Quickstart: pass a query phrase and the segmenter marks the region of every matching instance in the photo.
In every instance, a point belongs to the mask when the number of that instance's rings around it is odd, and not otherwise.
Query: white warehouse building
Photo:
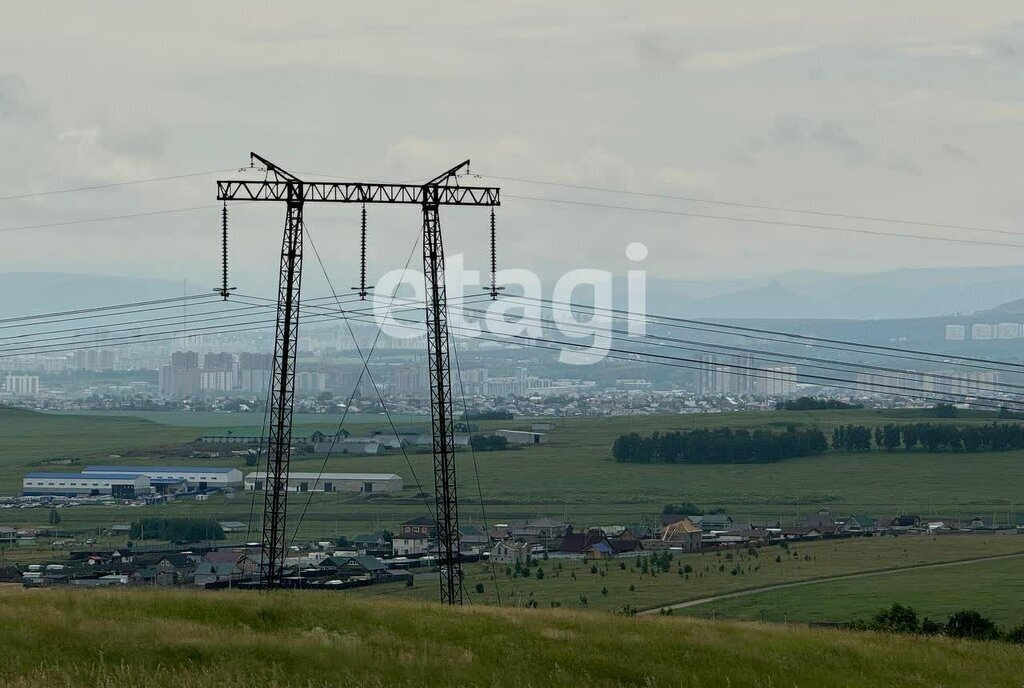
[[[503,437],[511,444],[525,445],[532,444],[542,444],[547,442],[547,434],[539,432],[510,430],[506,429],[499,429],[494,432],[495,435]]]
[[[288,492],[347,492],[370,493],[399,493],[403,488],[403,480],[398,474],[370,473],[333,473],[289,472]],[[245,491],[263,491],[267,481],[267,472],[254,472],[245,476]]]
[[[237,487],[241,485],[243,476],[241,470],[225,467],[205,466],[88,466],[82,472],[87,475],[97,473],[114,473],[146,476],[154,480],[184,480],[188,488],[206,489],[224,487]]]
[[[121,498],[133,498],[140,494],[148,494],[152,490],[149,478],[144,475],[125,473],[99,472],[90,473],[35,472],[24,475],[22,495],[27,496],[65,496],[69,497],[110,495]]]

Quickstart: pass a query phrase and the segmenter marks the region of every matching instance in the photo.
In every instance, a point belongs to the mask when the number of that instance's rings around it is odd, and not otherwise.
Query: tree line
[[[865,622],[854,622],[854,628],[886,632],[931,635],[944,635],[952,637],[982,640],[1001,640],[1024,644],[1024,624],[1005,630],[999,628],[995,622],[974,610],[962,610],[950,615],[945,623],[925,617],[921,619],[912,607],[894,603],[890,608],[881,610]]]
[[[800,397],[796,399],[776,401],[775,410],[797,411],[826,410],[859,409],[863,408],[863,404],[855,403],[849,403],[834,399],[811,397]]]
[[[869,451],[873,448],[895,451],[963,452],[1005,451],[1024,449],[1024,424],[1014,423],[994,423],[986,425],[973,425],[961,426],[937,423],[914,423],[910,424],[888,424],[871,428],[860,425],[835,426],[832,433],[831,444],[833,451]]]
[[[131,524],[130,537],[134,540],[155,539],[176,542],[194,542],[206,540],[223,540],[225,536],[222,528],[216,520],[195,518],[167,518],[147,517]]]
[[[637,433],[630,433],[619,436],[613,443],[612,454],[616,461],[630,463],[678,463],[701,464],[730,463],[764,463],[824,453],[829,448],[825,433],[816,428],[798,429],[792,426],[778,432],[766,429],[753,430],[724,428],[714,429],[706,428],[653,434],[645,437]]]

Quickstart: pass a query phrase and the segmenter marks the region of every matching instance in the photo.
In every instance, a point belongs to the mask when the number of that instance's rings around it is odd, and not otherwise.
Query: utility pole
[[[426,290],[427,349],[431,391],[436,530],[439,545],[441,602],[449,604],[462,604],[454,433],[447,303],[444,276],[444,253],[439,211],[441,206],[500,206],[499,187],[459,186],[458,174],[470,166],[467,160],[423,184],[336,182],[305,182],[255,153],[251,153],[251,168],[258,162],[268,173],[263,181],[226,180],[217,182],[217,200],[283,202],[287,205],[281,256],[271,412],[264,505],[261,583],[265,589],[281,586],[286,551],[285,530],[298,331],[302,258],[302,210],[305,202],[419,205],[423,215],[423,261]],[[365,296],[365,213],[362,220],[361,296]],[[221,293],[227,296],[226,275],[222,281]]]

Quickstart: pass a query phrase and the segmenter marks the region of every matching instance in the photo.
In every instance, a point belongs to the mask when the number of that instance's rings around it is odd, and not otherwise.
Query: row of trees
[[[826,410],[855,409],[863,408],[863,404],[849,403],[834,399],[811,397],[800,397],[796,399],[778,401],[775,406],[776,410],[797,411]]]
[[[499,435],[491,435],[475,434],[470,437],[470,446],[473,451],[483,452],[484,451],[498,451],[508,449],[509,445],[507,438]]]
[[[130,536],[134,540],[151,539],[166,540],[176,542],[194,542],[206,540],[222,540],[225,536],[222,528],[217,521],[210,519],[180,518],[156,518],[150,517],[131,524]]]
[[[656,432],[646,437],[633,433],[622,435],[615,440],[611,453],[618,462],[635,463],[766,463],[790,458],[820,454],[828,450],[828,442],[823,432],[816,428],[800,429],[791,426],[780,432],[764,429],[753,430],[724,428],[712,429],[707,428],[663,433]]]
[[[932,452],[966,452],[1003,451],[1024,449],[1024,424],[1014,423],[994,423],[987,425],[975,425],[961,426],[937,423],[914,423],[901,425],[891,424],[871,428],[859,425],[838,426],[833,429],[831,446],[836,451],[869,451],[874,447],[891,451],[901,449],[910,451],[921,450]]]
[[[504,410],[498,410],[494,409],[482,410],[476,409],[460,415],[460,420],[512,420],[514,417],[512,412]]]
[[[855,623],[856,628],[894,633],[902,633],[936,635],[983,640],[1002,640],[1024,644],[1024,624],[1008,630],[1001,630],[995,622],[974,610],[962,610],[950,615],[945,623],[925,617],[921,619],[912,607],[894,603],[890,608],[881,610],[866,622]]]

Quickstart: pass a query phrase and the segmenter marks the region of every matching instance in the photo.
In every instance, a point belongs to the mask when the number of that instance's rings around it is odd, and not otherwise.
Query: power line
[[[746,355],[756,354],[750,358],[767,362],[791,364],[795,361],[806,367],[845,372],[876,371],[883,373],[880,377],[896,379],[903,375],[919,375],[933,380],[946,381],[958,384],[963,382],[962,378],[936,373],[890,368],[870,364],[842,361],[796,354],[778,353],[759,349],[648,334],[638,336],[622,330],[611,328],[605,330],[578,328],[572,331],[582,336],[596,336],[613,335],[610,339],[621,341],[641,341],[649,346],[668,347],[679,350],[718,354],[724,351]],[[1006,390],[1024,390],[1024,385],[994,381],[972,381],[973,385],[988,387],[993,391]],[[546,327],[553,327],[567,334],[564,324],[548,319],[523,316],[518,322],[534,322]],[[461,312],[486,315],[486,311],[462,307]],[[826,363],[832,366],[814,365],[816,363]],[[803,361],[812,361],[809,365]],[[842,367],[855,369],[848,370]]]
[[[4,228],[0,228],[0,232],[10,232],[61,227],[109,221],[113,221],[136,218],[206,210],[220,207],[215,205],[198,206],[151,211],[120,215],[38,224]]]
[[[687,325],[698,325],[718,329],[702,330],[722,334],[729,334],[720,330],[741,332],[743,336],[747,336],[756,339],[763,339],[765,334],[790,339],[813,342],[815,346],[825,345],[838,345],[868,349],[874,351],[859,351],[855,349],[839,349],[880,356],[897,353],[896,357],[933,362],[933,358],[958,361],[964,366],[995,370],[1000,368],[988,368],[984,366],[1002,366],[1024,370],[1024,364],[950,354],[864,343],[848,340],[832,339],[788,332],[676,317],[645,313],[642,318],[679,324],[686,329],[698,329]],[[510,295],[507,297],[543,303],[552,303],[571,306],[596,312],[610,313],[619,316],[631,316],[636,315],[624,309],[607,308],[521,296]],[[931,357],[927,359],[915,359],[908,355]],[[781,341],[775,338],[767,341]],[[835,348],[828,346],[822,348]]]
[[[470,176],[539,185],[559,187],[606,193],[611,193],[658,199],[683,201],[779,212],[786,212],[844,219],[849,219],[937,228],[1001,234],[1013,236],[1024,236],[1024,233],[1002,229],[896,218],[825,211],[801,208],[767,205],[736,201],[726,201],[700,197],[666,194],[643,191],[635,191],[577,184],[476,173]]]
[[[202,172],[198,172],[167,176],[123,181],[70,188],[43,191],[0,197],[0,201],[23,199],[44,196],[102,189],[182,179],[202,176],[233,171],[233,169],[225,169]]]
[[[79,309],[27,315],[0,319],[0,326],[5,323],[32,320],[91,313],[167,303],[194,300],[209,300],[217,297],[213,293],[196,295],[173,297],[160,299],[90,307]]]
[[[938,401],[947,401],[950,396],[969,400],[975,399],[994,404],[975,404],[997,409],[1009,405],[1024,404],[1020,401],[946,391],[944,397],[935,397],[933,391],[915,387],[874,382],[860,382],[846,378],[806,373],[798,373],[798,377],[826,386],[865,392],[865,387],[886,391],[891,394]],[[637,357],[654,360],[642,360],[638,362],[661,364],[670,364],[674,367],[696,370],[705,370],[705,363],[697,359],[609,347],[603,348],[602,357],[609,357],[638,363]],[[525,342],[524,346],[532,346],[534,342],[548,343],[558,346],[540,347],[560,350],[566,346],[581,349],[591,349],[589,345],[575,342],[539,337],[502,333],[498,336],[506,337]],[[777,379],[762,369],[743,365],[729,364],[730,373],[742,377],[750,377],[768,379]],[[510,343],[507,339],[503,340],[476,334],[477,339],[502,343]],[[450,325],[454,330],[469,329]],[[853,372],[845,369],[836,372]],[[352,319],[361,322],[357,317]]]
[[[991,241],[961,239],[894,232],[847,227],[842,227],[787,221],[750,218],[654,208],[648,208],[544,197],[504,194],[506,198],[548,203],[662,215],[691,217],[701,219],[717,220],[802,229],[834,231],[867,235],[904,238],[960,244],[1018,248],[1024,249],[1024,244],[1019,244]]]

